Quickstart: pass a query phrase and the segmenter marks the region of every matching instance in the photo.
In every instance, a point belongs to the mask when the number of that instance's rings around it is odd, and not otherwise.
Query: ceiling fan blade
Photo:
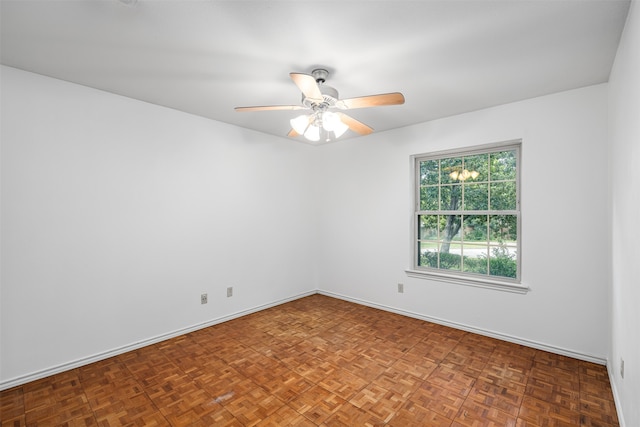
[[[287,135],[289,137],[295,138],[296,137],[301,135],[293,129],[291,129]]]
[[[348,126],[351,130],[362,135],[372,134],[373,129],[365,124],[357,120],[352,117],[340,112],[336,112],[342,122]]]
[[[372,107],[403,104],[405,101],[403,94],[398,92],[374,95],[344,99],[337,102],[336,106],[340,108],[347,109],[365,108]]]
[[[302,106],[296,105],[274,105],[270,106],[257,106],[239,107],[235,107],[235,110],[239,112],[262,111],[270,111],[293,110],[299,110],[307,108]]]
[[[322,102],[324,98],[320,90],[315,78],[311,75],[300,73],[290,73],[291,78],[305,96],[305,97],[318,102]]]

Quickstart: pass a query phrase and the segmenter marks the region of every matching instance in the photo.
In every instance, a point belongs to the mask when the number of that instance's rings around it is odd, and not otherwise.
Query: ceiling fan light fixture
[[[341,137],[348,129],[361,135],[368,135],[374,132],[372,128],[350,116],[342,112],[327,111],[332,108],[337,108],[343,110],[404,104],[404,96],[398,92],[364,96],[339,100],[338,90],[324,84],[329,73],[326,69],[316,69],[310,74],[293,72],[288,74],[302,93],[302,105],[275,105],[240,107],[236,107],[235,111],[273,111],[298,110],[302,109],[311,110],[310,114],[298,116],[289,120],[292,128],[286,136],[293,137],[302,136],[313,143],[322,139],[327,142]],[[123,1],[137,1],[135,0],[119,0]]]

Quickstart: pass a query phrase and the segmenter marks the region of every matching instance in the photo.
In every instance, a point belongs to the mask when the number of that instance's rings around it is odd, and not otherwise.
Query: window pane
[[[463,239],[466,242],[488,242],[488,230],[487,226],[488,216],[486,215],[475,215],[473,216],[465,216],[463,230],[464,228]]]
[[[421,266],[433,268],[438,268],[438,258],[437,243],[433,242],[420,242],[419,246],[419,250],[418,265]]]
[[[463,250],[464,257],[463,258],[463,271],[482,274],[487,274],[488,268],[488,249],[487,245],[473,245],[465,244]]]
[[[488,210],[488,183],[473,184],[465,183],[464,186],[464,210]]]
[[[490,188],[490,210],[516,210],[516,187],[515,182],[511,181],[512,182],[505,182],[491,183]]]
[[[492,215],[490,218],[490,241],[502,243],[507,242],[516,242],[518,238],[517,233],[517,215]]]
[[[462,171],[462,158],[446,158],[440,160],[440,165],[441,167],[440,172],[441,184],[460,182],[452,176],[457,176],[457,172],[458,173]]]
[[[419,240],[438,240],[438,215],[421,215],[419,218]]]
[[[420,210],[438,210],[438,186],[430,186],[428,187],[421,187],[420,192]]]
[[[438,164],[438,160],[427,160],[420,162],[420,181],[421,185],[438,184],[439,174]]]
[[[442,245],[441,251],[448,252],[448,244],[453,240],[460,241],[460,236],[461,222],[462,218],[461,215],[441,215],[439,219],[439,224],[440,238],[443,242],[443,247]]]
[[[448,252],[443,252],[441,244],[440,259],[440,268],[450,270],[461,270],[461,244],[451,244]]]
[[[464,169],[468,170],[471,174],[467,181],[476,181],[476,182],[488,180],[488,154],[481,154],[483,155],[468,156],[464,158]]]
[[[461,185],[447,185],[441,187],[441,199],[440,210],[461,210]]]
[[[517,278],[517,251],[515,246],[511,246],[503,245],[503,246],[490,247],[489,272],[490,275],[512,278]]]
[[[515,149],[510,151],[505,151],[493,153],[490,154],[491,172],[491,181],[504,180],[516,180],[516,153]]]

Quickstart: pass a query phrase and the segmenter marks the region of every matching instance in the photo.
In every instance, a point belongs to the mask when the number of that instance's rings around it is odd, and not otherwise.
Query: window
[[[413,272],[487,283],[520,284],[520,218],[519,185],[520,141],[468,149],[413,156],[415,163],[415,193]]]

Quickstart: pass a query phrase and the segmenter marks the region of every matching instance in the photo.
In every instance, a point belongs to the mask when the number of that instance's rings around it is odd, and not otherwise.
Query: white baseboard
[[[438,324],[505,341],[510,342],[561,355],[602,365],[607,365],[607,359],[546,344],[524,339],[518,337],[500,333],[442,319],[392,307],[328,291],[318,290],[318,293],[324,295],[386,311]]]
[[[607,369],[610,383],[614,399],[615,406],[618,418],[619,426],[622,427],[626,427],[626,424],[624,420],[622,409],[622,403],[618,392],[614,380],[615,371],[613,366],[611,364],[609,360],[607,363]]]
[[[205,328],[266,309],[280,305],[298,299],[318,293],[314,290],[290,297],[254,307],[197,324],[193,325],[133,343],[124,346],[58,365],[42,370],[3,381],[0,382],[0,391],[8,389],[66,371],[93,363],[169,339]]]

